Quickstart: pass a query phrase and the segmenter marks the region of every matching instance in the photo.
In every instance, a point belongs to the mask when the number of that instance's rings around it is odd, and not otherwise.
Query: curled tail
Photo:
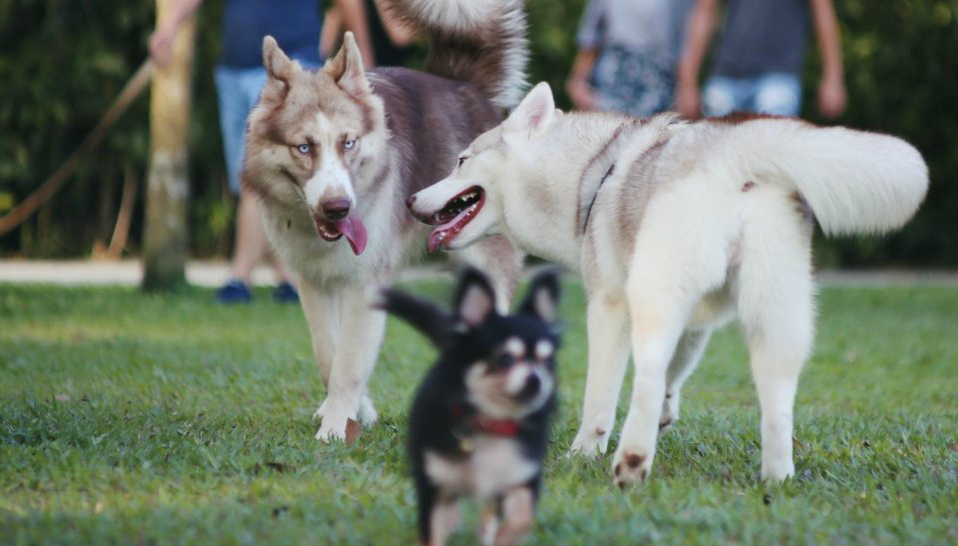
[[[431,40],[430,51],[424,67],[426,72],[475,85],[496,105],[507,108],[518,103],[525,85],[525,71],[528,59],[528,46],[526,38],[526,21],[522,0],[385,0],[386,9],[391,10],[409,25],[428,34]]]
[[[900,228],[913,216],[924,199],[928,185],[928,169],[920,153],[905,141],[892,136],[837,127],[822,128],[794,119],[759,119],[743,123],[734,128],[738,135],[733,146],[739,150],[747,150],[743,163],[749,165],[756,175],[769,174],[769,178],[798,191],[809,205],[824,232],[829,235],[881,233]]]

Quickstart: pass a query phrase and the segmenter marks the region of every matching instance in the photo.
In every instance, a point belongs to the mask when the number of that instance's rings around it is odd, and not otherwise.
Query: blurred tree
[[[145,231],[143,288],[147,290],[169,290],[185,282],[185,265],[187,246],[187,202],[189,191],[187,172],[191,95],[191,67],[193,52],[194,24],[192,20],[184,23],[174,42],[172,55],[167,65],[156,68],[152,89],[150,126],[151,144]],[[157,0],[157,20],[161,22],[170,15],[171,0]]]

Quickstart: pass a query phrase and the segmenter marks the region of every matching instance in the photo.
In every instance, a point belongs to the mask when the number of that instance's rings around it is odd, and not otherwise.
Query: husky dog
[[[317,72],[306,71],[284,54],[271,37],[264,38],[263,51],[268,78],[259,102],[249,117],[243,178],[245,187],[261,196],[264,230],[279,256],[295,272],[314,351],[328,395],[315,414],[322,419],[316,438],[325,441],[345,438],[348,424],[352,440],[358,433],[359,423],[372,424],[377,416],[366,390],[376,360],[385,328],[385,314],[367,306],[366,288],[387,283],[410,258],[421,252],[426,231],[406,213],[402,204],[411,193],[438,179],[454,165],[457,152],[477,135],[500,122],[498,108],[518,100],[527,55],[522,0],[395,0],[390,7],[432,37],[434,48],[425,66],[432,74],[387,67],[366,72],[353,36],[347,32],[342,49]],[[509,300],[522,256],[502,237],[465,254],[462,259],[488,271],[497,286],[501,306]]]
[[[415,326],[442,350],[437,363],[427,374],[414,400],[410,417],[409,448],[419,503],[418,527],[421,545],[442,546],[448,534],[456,528],[458,519],[457,496],[469,493],[485,506],[481,535],[485,544],[503,546],[516,543],[532,525],[548,440],[549,417],[555,404],[554,356],[559,341],[553,327],[559,291],[558,277],[552,270],[541,273],[533,280],[527,296],[514,317],[496,314],[494,290],[485,276],[473,269],[465,271],[457,287],[452,314],[417,298],[393,290],[385,291],[380,306]]]
[[[884,232],[898,228],[911,218],[927,193],[927,168],[919,152],[901,139],[843,128],[819,128],[800,120],[739,114],[687,124],[670,114],[644,119],[597,113],[563,113],[555,109],[550,87],[539,83],[501,125],[481,135],[460,154],[457,166],[447,178],[412,196],[411,211],[446,234],[440,246],[460,250],[492,233],[505,234],[522,250],[581,271],[587,293],[588,369],[582,421],[571,450],[590,456],[606,451],[631,344],[634,372],[632,400],[613,462],[614,482],[620,486],[645,479],[652,466],[658,433],[678,419],[680,388],[699,361],[712,331],[737,315],[746,338],[761,411],[762,478],[779,482],[792,474],[792,410],[800,371],[812,345],[814,309],[810,249],[815,218],[828,235]],[[462,208],[456,196],[479,194],[480,208],[451,226],[440,222]]]

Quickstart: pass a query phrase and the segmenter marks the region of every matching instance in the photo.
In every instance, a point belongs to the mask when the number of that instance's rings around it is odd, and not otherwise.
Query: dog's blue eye
[[[354,147],[356,143],[356,139],[349,139],[345,141],[344,140],[343,146],[345,150],[349,150],[353,148]]]
[[[311,146],[308,144],[301,144],[297,146],[297,150],[302,154],[309,154],[311,150]]]

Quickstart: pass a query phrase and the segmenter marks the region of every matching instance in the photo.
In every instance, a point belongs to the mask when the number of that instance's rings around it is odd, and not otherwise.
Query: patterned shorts
[[[617,46],[608,46],[601,51],[592,75],[592,83],[597,93],[597,106],[598,110],[622,112],[641,117],[648,116],[671,109],[674,101],[675,81],[674,74],[667,55],[655,52],[636,52]]]

